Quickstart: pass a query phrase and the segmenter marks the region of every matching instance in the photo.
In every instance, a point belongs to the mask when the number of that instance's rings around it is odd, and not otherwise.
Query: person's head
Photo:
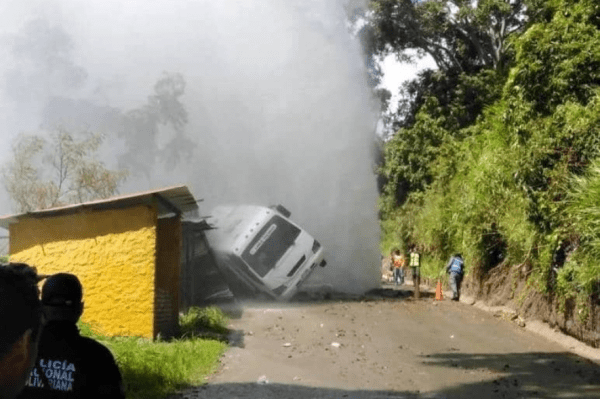
[[[37,345],[43,322],[38,285],[39,278],[35,269],[26,264],[20,263],[0,264],[0,399],[13,398],[21,391],[37,357]]]
[[[44,312],[47,322],[54,321],[68,321],[74,323],[78,321],[83,311],[82,292],[82,286],[79,280],[75,275],[67,273],[58,273],[47,278],[42,288],[42,301]]]
[[[459,253],[457,253],[453,256],[460,258],[462,258],[461,254]]]

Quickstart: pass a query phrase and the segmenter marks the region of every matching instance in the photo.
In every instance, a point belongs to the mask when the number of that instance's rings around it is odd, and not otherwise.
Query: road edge
[[[519,316],[515,319],[523,323],[521,327],[528,331],[535,333],[562,346],[568,351],[578,355],[600,365],[600,350],[592,347],[556,329],[551,327],[546,323],[540,320],[524,319]],[[502,314],[515,315],[518,313],[513,309],[506,306],[489,306],[481,301],[477,301],[472,297],[466,296],[460,299],[460,302],[470,305],[494,314]]]
[[[551,327],[546,323],[540,320],[526,319],[521,317],[516,310],[506,306],[489,306],[482,301],[478,300],[471,296],[467,295],[461,295],[459,302],[468,305],[473,306],[486,312],[491,313],[507,321],[511,322],[515,321],[521,328],[534,333],[562,346],[565,350],[597,364],[600,365],[600,349],[594,348],[577,339],[563,333],[561,331]],[[435,292],[429,285],[420,284],[420,291]],[[442,295],[446,298],[450,298],[453,293],[449,290],[444,290]],[[413,281],[408,281],[404,284],[414,286]]]

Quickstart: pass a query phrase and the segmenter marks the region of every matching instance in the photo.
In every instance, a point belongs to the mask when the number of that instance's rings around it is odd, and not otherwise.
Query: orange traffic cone
[[[436,291],[435,300],[439,301],[443,300],[442,282],[438,280],[436,287]]]

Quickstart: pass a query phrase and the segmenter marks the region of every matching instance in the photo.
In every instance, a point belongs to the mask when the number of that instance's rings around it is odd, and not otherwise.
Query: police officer
[[[46,323],[40,339],[37,361],[27,380],[26,385],[18,399],[39,398],[125,398],[120,372],[111,353],[106,347],[91,339],[81,336],[76,325],[83,311],[82,287],[76,275],[65,273],[59,273],[49,277],[42,288],[42,302]]]
[[[0,399],[14,399],[23,387],[36,359],[39,337],[42,326],[42,313],[37,284],[39,278],[35,269],[26,264],[18,263],[0,264]]]

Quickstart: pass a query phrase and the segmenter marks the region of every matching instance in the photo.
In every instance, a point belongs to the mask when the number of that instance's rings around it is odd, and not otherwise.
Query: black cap
[[[44,305],[55,306],[74,306],[80,304],[82,299],[82,286],[79,280],[75,275],[67,273],[59,273],[50,276],[43,285],[42,290],[42,302]]]

